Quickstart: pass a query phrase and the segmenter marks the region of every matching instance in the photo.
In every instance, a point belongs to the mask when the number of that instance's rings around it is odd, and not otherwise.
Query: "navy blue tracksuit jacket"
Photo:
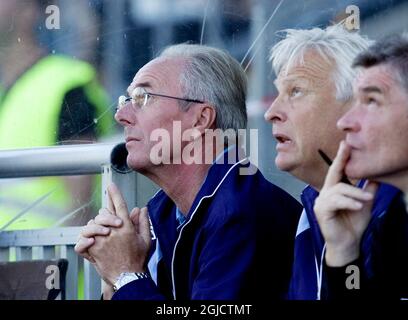
[[[381,184],[378,190],[374,201],[371,220],[363,236],[361,244],[361,256],[362,266],[361,275],[365,283],[364,290],[359,290],[358,295],[364,298],[369,296],[374,297],[406,296],[408,279],[405,272],[399,271],[400,266],[407,264],[407,258],[400,258],[407,255],[407,240],[401,238],[407,233],[399,229],[407,228],[408,224],[404,204],[398,201],[401,195],[401,191],[387,184]],[[301,198],[304,205],[304,210],[301,216],[295,240],[295,254],[293,272],[288,297],[292,300],[304,300],[331,299],[335,296],[340,297],[340,292],[331,292],[329,298],[326,291],[328,286],[324,268],[324,239],[321,233],[313,208],[318,192],[308,185],[302,193]],[[390,234],[396,234],[393,238],[381,235],[385,229]],[[347,299],[346,294],[340,299]],[[397,223],[401,226],[392,226]],[[352,293],[351,298],[357,294]]]
[[[249,166],[241,161],[234,164],[228,164],[212,164],[206,178],[194,201],[183,225],[179,226],[176,217],[176,206],[163,191],[159,191],[148,204],[149,213],[156,238],[148,266],[153,279],[142,279],[131,282],[119,289],[113,296],[114,300],[130,299],[145,300],[176,299],[180,300],[201,299],[215,300],[220,299],[283,299],[287,292],[291,271],[294,241],[297,223],[302,209],[300,204],[288,194],[266,180],[259,170],[253,175],[240,175],[240,169]]]

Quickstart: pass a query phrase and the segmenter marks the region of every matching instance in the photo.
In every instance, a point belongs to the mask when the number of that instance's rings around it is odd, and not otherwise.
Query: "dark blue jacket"
[[[308,185],[303,192],[301,197],[304,208],[300,219],[295,242],[295,256],[292,276],[288,298],[298,300],[315,300],[320,298],[320,291],[324,277],[322,275],[324,240],[319,227],[313,208],[315,200],[318,196],[318,192]],[[372,217],[363,237],[361,244],[361,250],[363,265],[363,270],[362,272],[367,279],[375,278],[375,266],[371,257],[380,245],[381,240],[376,242],[378,232],[375,230],[382,229],[385,220],[384,216],[392,214],[395,209],[389,210],[393,202],[400,197],[401,192],[397,189],[391,186],[385,184],[381,184],[375,198],[372,213]]]
[[[186,300],[193,299],[255,299],[263,294],[266,299],[284,298],[287,291],[291,270],[295,232],[301,209],[300,204],[284,191],[267,181],[259,171],[252,175],[240,175],[240,168],[249,167],[242,162],[234,164],[215,164],[210,167],[207,177],[196,197],[187,216],[187,221],[177,231],[176,206],[163,191],[159,191],[151,200],[148,205],[149,212],[155,235],[160,247],[161,257],[159,261],[153,261],[157,257],[154,253],[148,266],[154,264],[157,270],[157,279],[143,279],[134,281],[124,286],[112,296],[114,300],[129,299],[147,300],[170,299]]]

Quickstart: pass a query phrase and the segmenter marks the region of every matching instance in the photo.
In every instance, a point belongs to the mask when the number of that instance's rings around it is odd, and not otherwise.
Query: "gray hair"
[[[186,98],[201,100],[208,102],[213,105],[216,111],[216,127],[223,130],[232,129],[236,131],[246,128],[247,124],[246,98],[247,88],[247,82],[245,73],[240,64],[231,56],[222,50],[202,45],[184,44],[168,46],[158,57],[177,58],[186,58],[186,63],[180,77],[181,87]],[[189,104],[184,104],[184,109],[188,108]]]
[[[399,35],[393,35],[378,41],[367,49],[367,50],[359,54],[354,61],[353,66],[356,67],[362,67],[367,68],[381,64],[389,64],[393,69],[397,77],[397,79],[408,93],[408,33]]]
[[[309,50],[314,50],[324,59],[335,66],[332,76],[336,89],[336,99],[340,101],[348,101],[353,96],[353,81],[356,75],[356,70],[352,68],[352,63],[355,57],[362,51],[368,48],[372,41],[354,32],[349,32],[341,25],[330,26],[325,29],[317,28],[306,30],[287,29],[282,31],[286,33],[286,37],[271,48],[270,60],[274,71],[277,75],[283,70],[286,72],[297,63],[303,64],[305,53]]]

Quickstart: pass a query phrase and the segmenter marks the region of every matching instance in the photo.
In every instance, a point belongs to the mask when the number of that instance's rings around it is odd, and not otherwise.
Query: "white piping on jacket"
[[[316,256],[315,257],[316,268],[317,276],[317,300],[321,300],[321,292],[323,273],[323,260],[325,255],[326,243],[325,243],[323,248],[322,251],[320,259],[320,273],[318,268]]]
[[[239,164],[243,162],[248,160],[248,158],[244,158],[238,162],[233,165],[227,172],[224,176],[211,195],[207,195],[202,197],[191,215],[190,219],[183,225],[181,229],[177,240],[173,250],[173,254],[171,266],[172,283],[174,300],[175,298],[176,300],[176,295],[174,277],[174,262],[177,245],[181,237],[182,233],[184,229],[192,220],[199,207],[204,199],[213,197],[215,193],[231,171]]]

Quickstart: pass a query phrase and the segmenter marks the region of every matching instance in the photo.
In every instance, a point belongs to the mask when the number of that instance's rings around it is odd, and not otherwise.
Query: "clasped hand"
[[[87,225],[82,228],[75,249],[77,253],[92,263],[100,275],[106,283],[112,286],[116,281],[117,277],[123,272],[144,272],[148,253],[151,245],[150,226],[148,215],[147,208],[140,209],[136,207],[129,213],[127,206],[118,188],[112,183],[108,188],[108,208],[102,208],[94,219],[90,220]]]

